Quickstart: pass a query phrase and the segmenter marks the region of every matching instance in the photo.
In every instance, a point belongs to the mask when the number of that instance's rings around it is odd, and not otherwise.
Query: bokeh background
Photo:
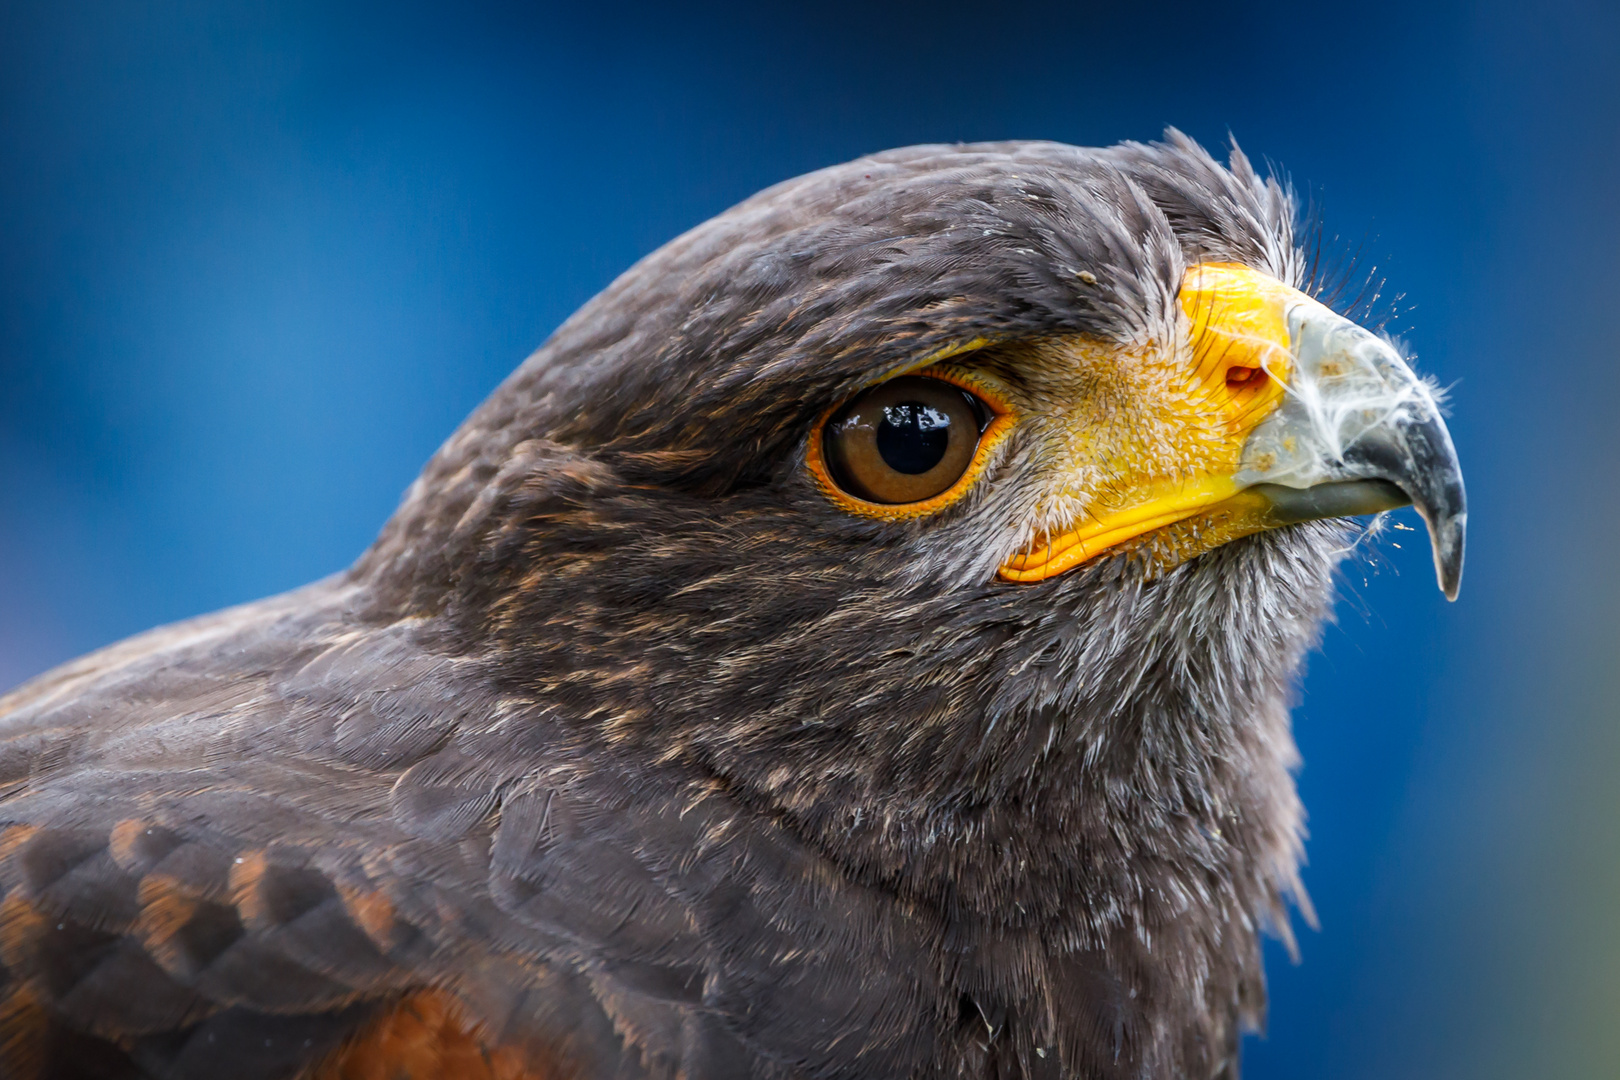
[[[1348,568],[1339,619],[1312,665],[1296,716],[1312,835],[1306,880],[1321,916],[1297,966],[1273,950],[1271,1030],[1245,1044],[1248,1077],[1506,1078],[1620,1076],[1620,578],[1614,554],[1620,523],[1620,208],[1620,7],[1606,3],[955,4],[530,5],[45,1],[0,3],[0,687],[147,626],[285,589],[341,568],[363,549],[436,443],[571,311],[642,254],[768,183],[880,148],[925,141],[1043,136],[1088,145],[1155,137],[1167,123],[1284,168],[1324,217],[1327,250],[1389,280],[1396,328],[1451,397],[1474,513],[1464,592],[1455,606],[1439,598],[1422,532],[1390,528]]]

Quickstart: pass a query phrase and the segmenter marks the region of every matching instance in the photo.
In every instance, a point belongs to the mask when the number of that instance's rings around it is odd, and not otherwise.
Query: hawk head
[[[1393,345],[1308,296],[1291,195],[1235,151],[1225,167],[1173,130],[1162,144],[1085,149],[1040,141],[915,147],[862,158],[769,189],[646,257],[568,321],[442,448],[358,572],[380,612],[421,619],[441,648],[487,662],[511,715],[543,707],[582,749],[731,800],[731,830],[783,829],[816,853],[820,873],[877,891],[941,929],[942,974],[978,1024],[1024,1059],[1213,1076],[1264,1008],[1257,934],[1267,923],[1284,933],[1302,840],[1287,708],[1303,656],[1315,643],[1352,530],[1340,518],[1414,502],[1429,524],[1442,589],[1455,595],[1463,550],[1464,488],[1434,397]],[[836,918],[836,912],[782,912],[783,924]]]

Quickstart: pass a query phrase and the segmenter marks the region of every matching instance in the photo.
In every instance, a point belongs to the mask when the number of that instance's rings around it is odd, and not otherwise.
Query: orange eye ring
[[[818,486],[840,508],[859,516],[888,521],[908,520],[938,512],[953,504],[966,494],[983,472],[995,450],[1010,432],[1016,421],[1016,414],[1004,398],[977,373],[952,365],[939,364],[904,374],[941,381],[957,387],[973,397],[990,413],[990,420],[979,434],[971,457],[961,475],[943,491],[931,497],[911,502],[875,502],[850,492],[838,483],[828,462],[825,442],[827,424],[859,397],[888,382],[875,384],[828,409],[820,416],[811,430],[806,456],[806,464]]]

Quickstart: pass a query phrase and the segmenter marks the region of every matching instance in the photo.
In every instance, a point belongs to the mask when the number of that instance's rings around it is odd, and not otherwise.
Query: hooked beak
[[[1428,526],[1439,585],[1449,600],[1458,596],[1464,553],[1467,502],[1457,454],[1433,394],[1391,344],[1304,294],[1252,269],[1234,264],[1206,264],[1190,269],[1180,297],[1201,341],[1198,367],[1206,384],[1226,372],[1262,371],[1270,383],[1264,391],[1246,390],[1234,398],[1226,421],[1229,455],[1185,472],[1174,484],[1145,480],[1133,498],[1006,560],[1000,576],[1012,581],[1040,581],[1146,532],[1199,516],[1220,522],[1220,541],[1305,521],[1372,513],[1413,504]],[[1207,409],[1212,397],[1207,393],[1188,397]],[[1208,425],[1208,417],[1188,416],[1187,422]]]
[[[1457,597],[1463,566],[1467,499],[1455,448],[1432,392],[1388,342],[1300,293],[1285,312],[1293,359],[1292,372],[1282,404],[1249,435],[1235,480],[1253,498],[1265,500],[1268,520],[1275,525],[1377,512],[1411,503],[1428,526],[1439,586],[1449,600]]]

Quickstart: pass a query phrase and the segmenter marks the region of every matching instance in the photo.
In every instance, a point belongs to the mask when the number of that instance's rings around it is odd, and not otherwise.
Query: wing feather
[[[340,581],[140,637],[51,673],[0,701],[0,1073],[26,1077],[69,1076],[71,1060],[119,1060],[136,1075],[194,1080],[284,1080],[318,1067],[348,1077],[334,1062],[362,1044],[387,1057],[406,1032],[442,1031],[449,1062],[455,1029],[545,1075],[565,1063],[578,1077],[785,1076],[819,1067],[843,1030],[918,1032],[893,1018],[919,1008],[920,930],[903,920],[889,937],[894,955],[855,987],[845,973],[856,935],[884,919],[893,899],[847,889],[834,898],[822,934],[806,933],[803,915],[826,907],[815,856],[780,828],[763,828],[705,776],[654,772],[579,741],[543,704],[503,699],[477,661],[426,648],[419,623],[369,625],[357,619],[354,586]],[[875,1040],[872,1060],[900,1067],[918,1047]],[[471,1027],[424,1018],[443,1006]]]

